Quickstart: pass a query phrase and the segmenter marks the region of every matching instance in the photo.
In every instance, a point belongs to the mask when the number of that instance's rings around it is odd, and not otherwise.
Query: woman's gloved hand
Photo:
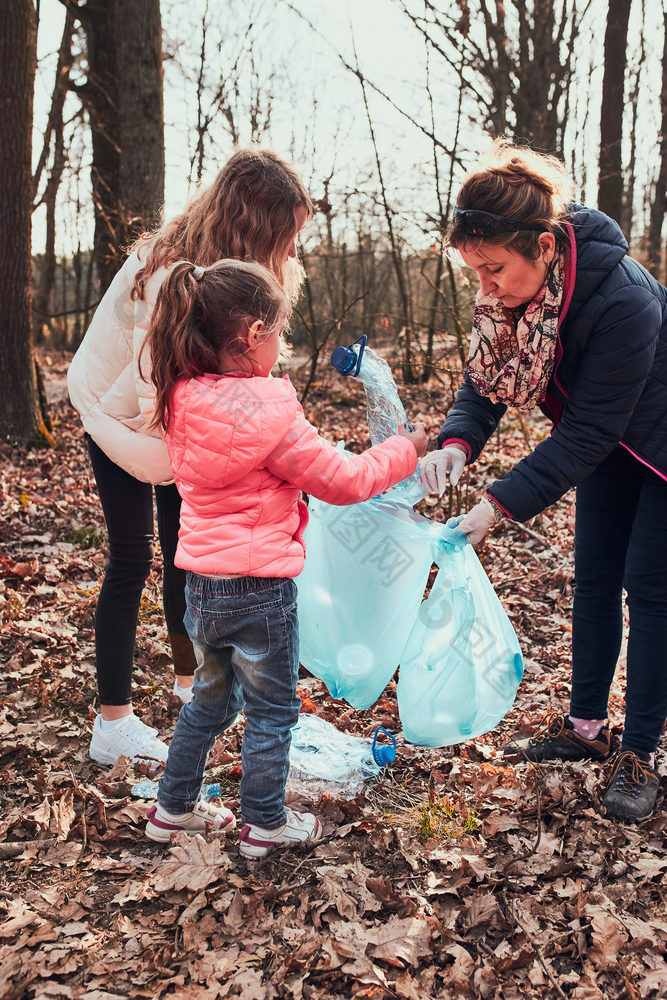
[[[458,530],[466,534],[470,543],[475,547],[479,545],[493,525],[503,518],[502,511],[485,497],[462,518],[456,526]]]
[[[449,445],[439,450],[431,452],[420,463],[421,481],[429,492],[438,492],[441,496],[446,488],[448,478],[451,485],[457,485],[465,464],[467,456],[465,451],[457,445]]]

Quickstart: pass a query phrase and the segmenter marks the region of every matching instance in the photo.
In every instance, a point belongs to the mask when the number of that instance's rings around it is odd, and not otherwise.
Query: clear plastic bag
[[[396,433],[399,427],[412,427],[398,393],[391,369],[387,362],[366,345],[366,337],[362,336],[358,341],[346,348],[337,348],[332,355],[332,364],[343,374],[353,378],[364,385],[367,401],[367,421],[372,445],[377,445]],[[427,493],[421,483],[419,465],[413,475],[394,485],[386,495],[396,499],[402,498],[413,506]]]
[[[131,794],[136,797],[144,799],[156,799],[158,794],[158,783],[149,779],[144,779],[131,787]],[[210,784],[203,784],[201,788],[201,795],[205,800],[221,796],[221,786],[218,782]]]

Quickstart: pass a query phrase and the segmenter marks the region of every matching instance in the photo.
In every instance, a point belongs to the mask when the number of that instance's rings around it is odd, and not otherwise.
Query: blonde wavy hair
[[[527,147],[517,146],[501,137],[493,143],[490,149],[467,175],[457,197],[457,208],[491,213],[541,226],[543,231],[553,233],[558,241],[565,239],[562,220],[572,199],[574,185],[563,163],[555,156],[536,152]],[[539,232],[522,230],[511,232],[500,232],[482,237],[471,236],[463,218],[457,216],[446,234],[446,245],[455,248],[475,246],[481,242],[507,246],[526,257],[536,259],[540,254]]]
[[[289,250],[296,231],[294,211],[305,207],[309,219],[313,213],[313,204],[294,167],[269,150],[251,147],[234,152],[209,187],[195,195],[181,214],[165,222],[156,230],[143,234],[130,249],[140,251],[147,250],[143,267],[137,272],[132,291],[132,299],[143,299],[146,282],[160,268],[185,259],[205,268],[224,258],[258,262],[272,271],[292,301],[296,300],[303,278],[303,269],[297,260],[289,258]]]

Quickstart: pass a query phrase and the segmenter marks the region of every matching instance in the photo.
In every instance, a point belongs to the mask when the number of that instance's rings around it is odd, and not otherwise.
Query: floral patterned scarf
[[[506,308],[494,297],[481,295],[481,289],[476,299],[466,375],[477,392],[495,402],[531,409],[544,400],[549,382],[554,370],[559,316],[563,302],[565,265],[563,253],[556,253],[548,269],[545,282],[523,312]]]

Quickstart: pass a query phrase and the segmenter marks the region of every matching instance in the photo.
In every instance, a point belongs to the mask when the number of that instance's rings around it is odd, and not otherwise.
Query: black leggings
[[[131,703],[131,681],[137,622],[142,591],[153,562],[153,488],[156,500],[158,532],[163,558],[163,604],[176,675],[192,675],[196,667],[193,649],[183,623],[185,611],[185,572],[174,565],[178,534],[181,500],[175,485],[153,487],[134,478],[109,459],[90,437],[86,435],[90,457],[108,530],[110,555],[108,567],[98,599],[95,620],[96,660],[98,691],[101,704],[119,706]]]
[[[575,542],[575,586],[573,608],[573,669],[571,715],[585,719],[606,718],[609,691],[620,652],[623,628],[622,597],[625,588],[629,613],[626,706],[623,746],[649,753],[656,749],[667,714],[667,483],[619,447],[577,488]]]

